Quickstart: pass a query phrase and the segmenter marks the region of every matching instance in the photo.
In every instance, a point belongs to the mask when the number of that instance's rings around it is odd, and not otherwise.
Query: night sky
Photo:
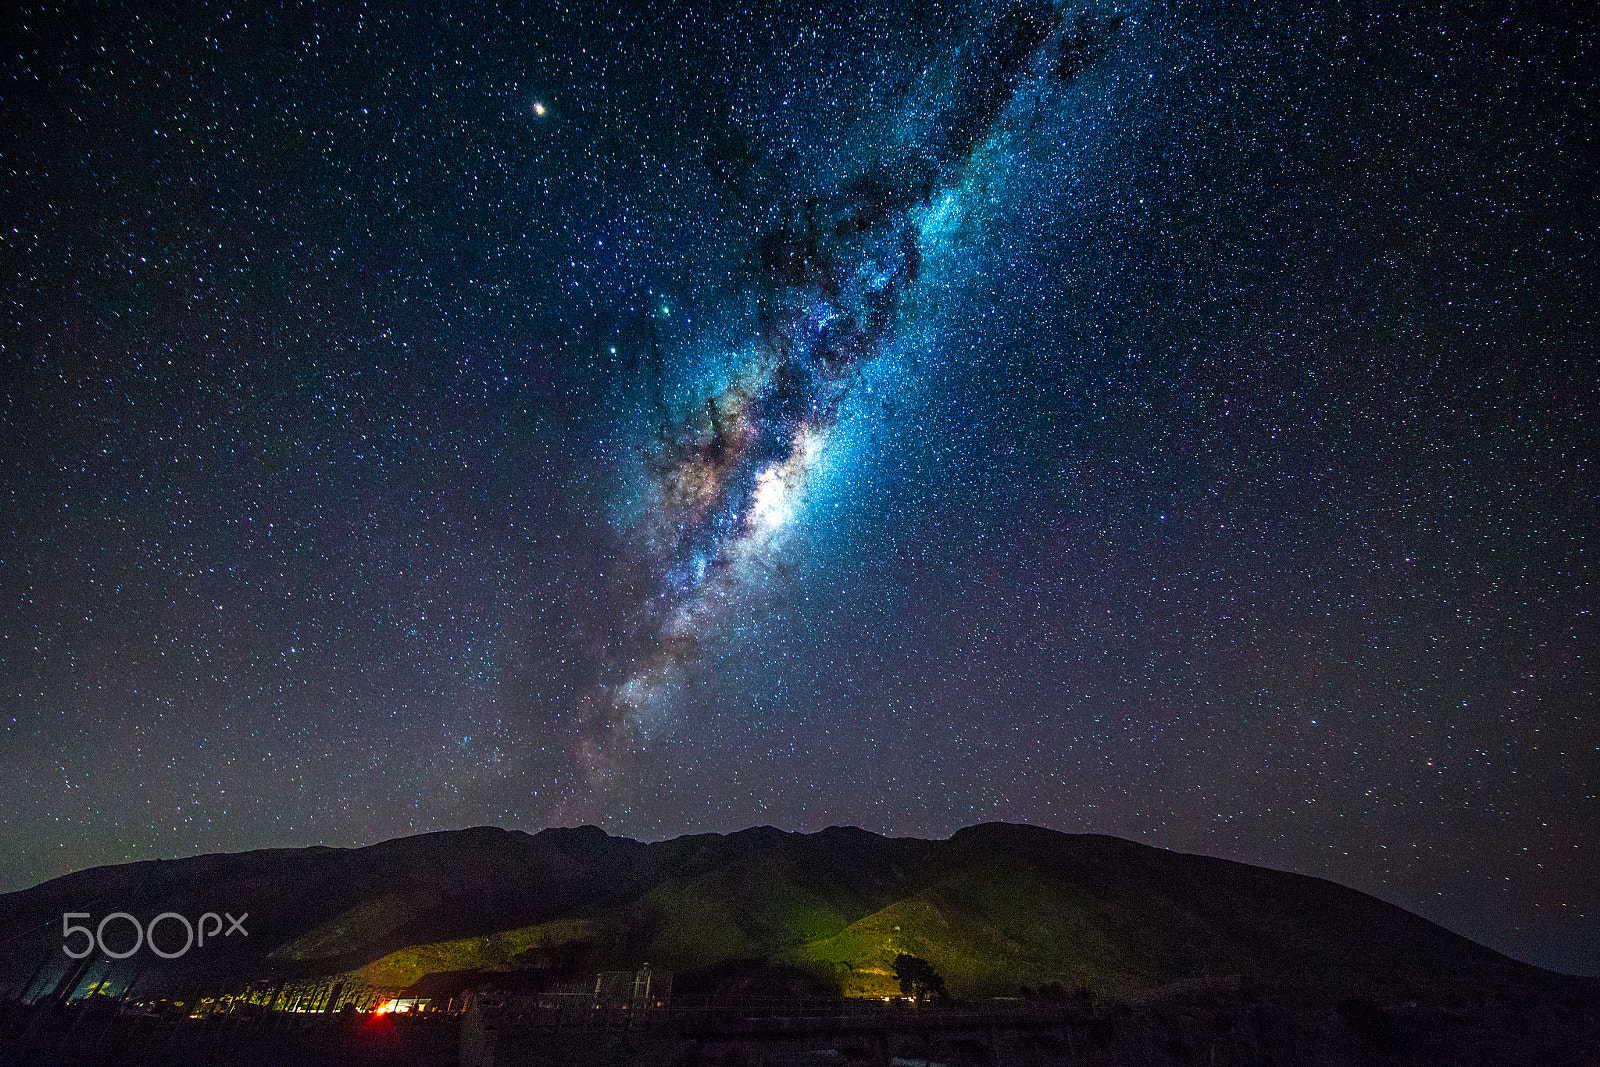
[[[526,829],[587,822],[643,839],[764,824],[933,836],[995,818],[1112,835],[1337,879],[1544,966],[1600,974],[1600,778],[1596,534],[1600,529],[1596,125],[1593,25],[1526,5],[1143,3],[1116,8],[917,1],[766,4],[452,5],[406,17],[367,7],[106,3],[11,15],[0,60],[0,891],[96,864],[268,846],[343,845],[483,823]]]

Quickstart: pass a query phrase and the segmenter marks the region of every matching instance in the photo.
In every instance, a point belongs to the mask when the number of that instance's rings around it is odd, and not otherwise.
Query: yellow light
[[[546,113],[546,106],[541,102],[535,101],[533,105],[533,109],[536,116],[543,117]]]

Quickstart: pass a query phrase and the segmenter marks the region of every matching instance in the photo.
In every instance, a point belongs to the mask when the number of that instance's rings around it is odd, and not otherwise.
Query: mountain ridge
[[[1515,961],[1402,909],[1331,881],[1094,834],[1069,834],[1021,824],[985,823],[961,829],[944,841],[886,837],[850,826],[807,834],[763,827],[644,843],[585,826],[528,832],[487,826],[413,835],[358,848],[267,849],[91,868],[0,897],[0,994],[62,964],[61,913],[125,911],[145,922],[164,911],[249,913],[248,937],[214,942],[177,960],[108,963],[109,972],[153,987],[224,981],[279,981],[343,974],[373,985],[409,984],[448,972],[472,980],[552,981],[598,970],[652,966],[688,974],[751,961],[787,969],[848,996],[893,995],[893,960],[902,952],[930,960],[960,996],[1011,995],[1047,984],[1099,996],[1129,997],[1175,983],[1231,974],[1256,983],[1314,982],[1335,989],[1382,989],[1395,993],[1585,982]]]

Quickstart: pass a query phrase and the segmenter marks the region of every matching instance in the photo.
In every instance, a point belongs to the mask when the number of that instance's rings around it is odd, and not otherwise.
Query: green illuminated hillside
[[[0,898],[1,987],[59,956],[60,912],[248,911],[250,936],[171,961],[145,979],[155,984],[343,974],[388,989],[450,975],[460,985],[511,979],[536,985],[645,964],[693,979],[762,967],[853,996],[890,995],[894,957],[905,952],[930,961],[957,997],[1008,995],[1049,984],[1115,998],[1198,978],[1236,975],[1249,982],[1313,981],[1331,989],[1404,990],[1556,980],[1387,904],[1326,881],[1157,849],[1113,838],[991,823],[961,831],[947,841],[891,839],[844,827],[805,836],[764,828],[642,845],[588,828],[525,834],[486,829],[424,835],[355,850],[283,850],[97,869]]]

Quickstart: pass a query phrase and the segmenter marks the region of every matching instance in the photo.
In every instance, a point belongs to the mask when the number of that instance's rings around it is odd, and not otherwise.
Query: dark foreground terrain
[[[599,1064],[742,1067],[850,1064],[908,1067],[1073,1064],[1249,1064],[1600,1063],[1600,981],[1553,974],[1509,959],[1390,905],[1326,881],[1089,835],[989,823],[940,841],[890,839],[844,827],[804,836],[765,828],[644,844],[585,828],[525,834],[484,828],[401,839],[362,849],[277,850],[90,869],[0,899],[0,1064],[240,1063]],[[243,929],[166,960],[148,951],[70,960],[63,950],[63,913],[88,914],[87,926],[116,911],[145,924],[160,913],[244,915]],[[949,991],[939,1003],[898,1003],[897,959],[925,959]],[[411,1016],[370,1010],[417,998],[428,1009]],[[163,937],[183,936],[169,919]]]
[[[1312,990],[1217,989],[1184,992],[1144,1003],[916,1006],[802,1002],[657,1011],[652,1018],[603,1017],[562,1025],[510,1003],[474,1002],[464,1012],[385,1016],[345,1012],[310,1018],[250,1016],[160,1020],[83,1008],[26,1009],[14,1004],[0,1008],[0,1066],[106,1067],[149,1064],[281,1067],[412,1065],[416,1067],[1030,1067],[1082,1065],[1495,1065],[1521,1062],[1562,1067],[1600,1063],[1593,1000],[1578,996],[1533,1002],[1502,997],[1470,1011],[1441,1005],[1381,1004],[1354,998],[1328,1004]]]

